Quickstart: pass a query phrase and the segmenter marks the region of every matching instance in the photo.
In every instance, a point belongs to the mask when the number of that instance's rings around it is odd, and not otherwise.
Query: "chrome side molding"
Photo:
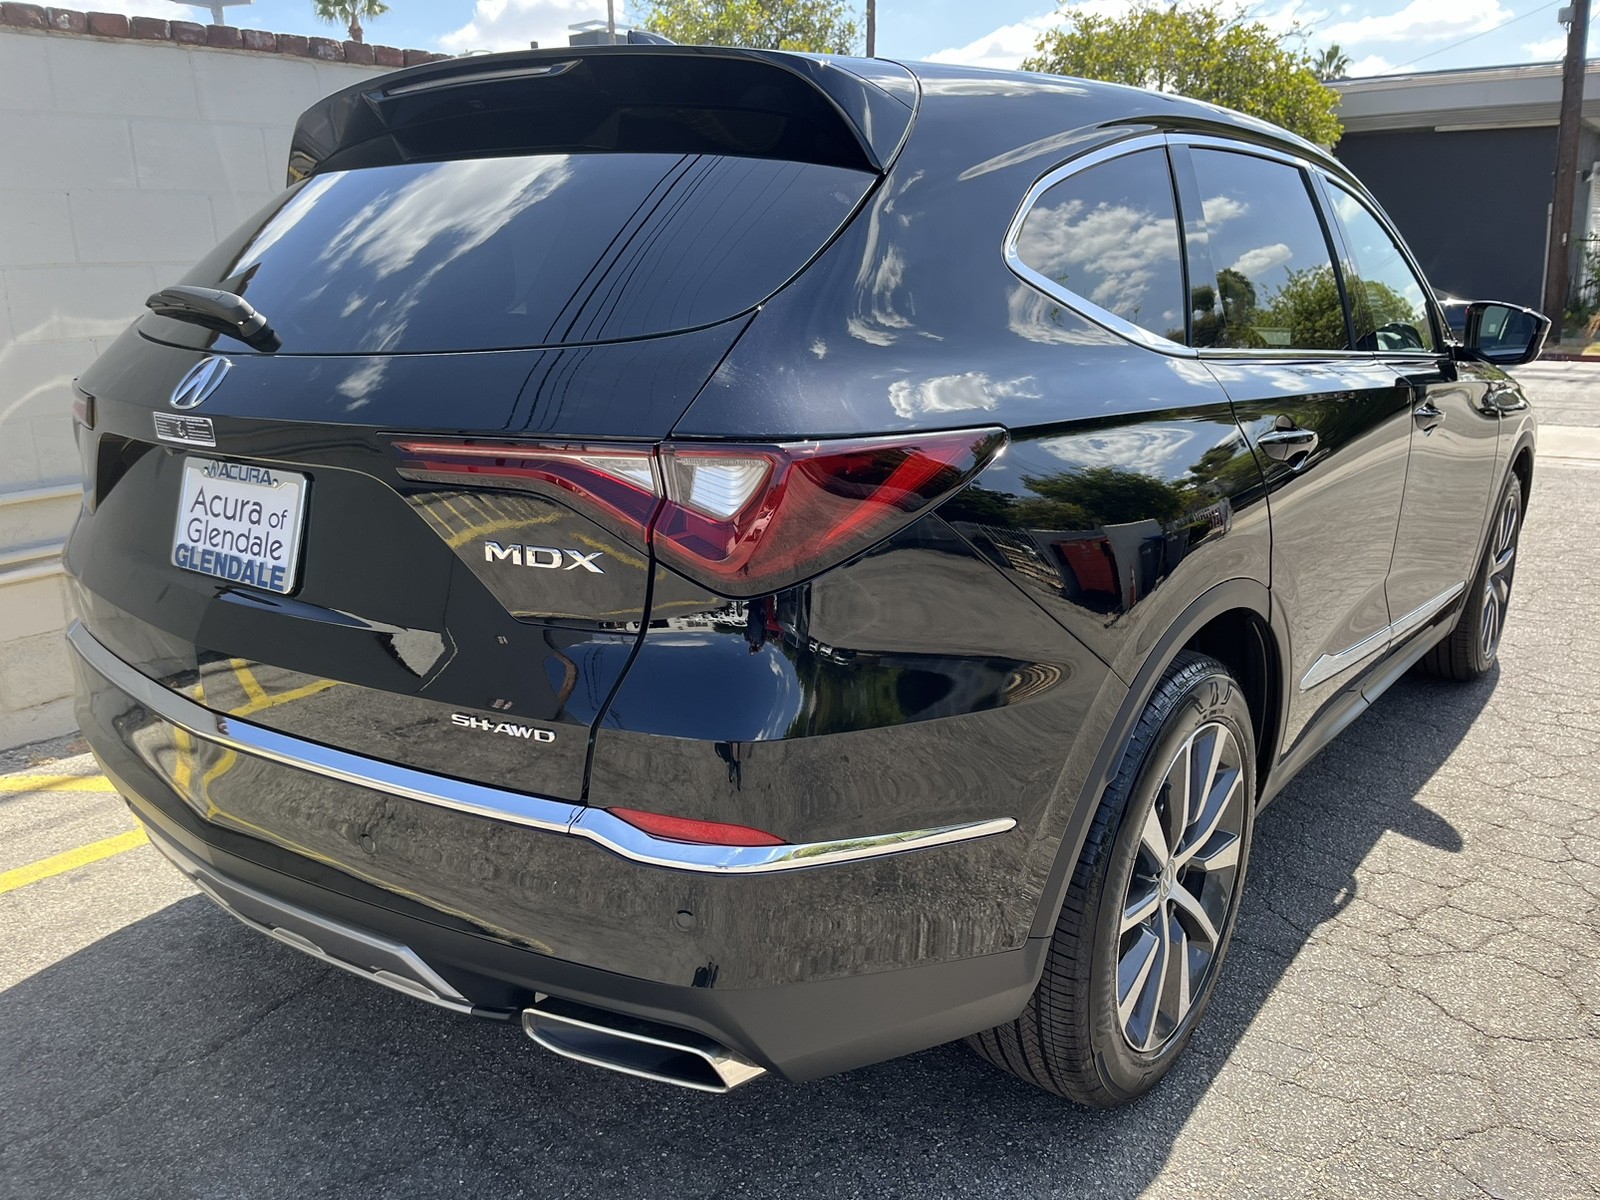
[[[1017,824],[1012,817],[811,843],[761,846],[720,846],[676,841],[651,835],[602,809],[444,777],[308,741],[212,711],[167,688],[125,663],[76,620],[66,632],[68,643],[89,667],[159,718],[199,738],[241,753],[349,784],[440,807],[590,841],[630,861],[671,869],[710,874],[759,874],[852,862],[947,845],[1007,832]]]
[[[1300,682],[1300,690],[1304,692],[1342,673],[1420,627],[1465,591],[1465,583],[1458,583],[1355,645],[1333,654],[1324,654],[1315,661]]]
[[[563,1057],[626,1074],[712,1094],[724,1094],[765,1074],[767,1070],[700,1033],[633,1018],[543,995],[521,1013],[524,1031],[535,1043]]]

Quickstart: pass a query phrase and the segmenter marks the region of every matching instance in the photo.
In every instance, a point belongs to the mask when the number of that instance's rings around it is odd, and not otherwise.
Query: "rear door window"
[[[712,155],[573,153],[415,163],[330,172],[299,184],[200,263],[183,282],[241,293],[270,321],[286,353],[379,353],[477,350],[606,341],[666,333],[711,324],[756,306],[789,279],[830,239],[876,178],[867,172],[812,163]],[[195,329],[151,316],[151,334],[185,342]]]
[[[1396,241],[1362,202],[1344,188],[1330,181],[1328,192],[1352,260],[1345,271],[1357,349],[1381,352],[1434,352],[1438,349],[1429,312],[1426,287],[1411,267]]]
[[[1211,290],[1200,280],[1193,281],[1194,345],[1241,349],[1337,351],[1350,349],[1341,290],[1326,235],[1302,171],[1292,165],[1244,153],[1196,148],[1190,153],[1204,219],[1187,233],[1191,242],[1200,237],[1217,275]]]
[[[1014,256],[1025,277],[1048,291],[1072,293],[1104,312],[1181,345],[1185,338],[1183,274],[1175,197],[1166,152],[1154,149],[1126,154],[1076,172],[1042,192],[1024,217],[1014,243]]]

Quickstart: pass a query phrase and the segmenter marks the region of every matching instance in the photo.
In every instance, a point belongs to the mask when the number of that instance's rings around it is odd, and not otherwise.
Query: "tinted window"
[[[1357,349],[1381,351],[1435,351],[1436,345],[1428,312],[1425,287],[1412,270],[1394,240],[1374,216],[1357,198],[1335,184],[1328,189],[1353,260],[1346,272]]]
[[[286,353],[473,350],[609,340],[667,332],[715,322],[750,308],[775,291],[822,246],[864,193],[873,176],[844,168],[761,159],[665,154],[561,154],[419,163],[331,172],[296,187],[196,267],[184,282],[238,291],[269,319]]]
[[[1340,350],[1349,348],[1341,293],[1325,235],[1301,171],[1289,165],[1245,154],[1197,149],[1191,153],[1204,215],[1204,232],[1188,236],[1202,238],[1217,276],[1213,290],[1197,279],[1192,292],[1195,344],[1203,346],[1279,349]]]
[[[1028,213],[1017,236],[1016,255],[1027,268],[1114,315],[1160,336],[1182,343],[1185,337],[1181,253],[1173,188],[1164,150],[1135,152],[1083,170],[1045,190]]]

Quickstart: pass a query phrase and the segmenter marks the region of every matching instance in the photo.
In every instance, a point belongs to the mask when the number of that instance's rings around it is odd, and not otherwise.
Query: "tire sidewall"
[[[1122,905],[1138,852],[1141,828],[1157,797],[1168,766],[1193,732],[1210,721],[1228,726],[1240,745],[1246,797],[1256,796],[1255,743],[1248,708],[1238,684],[1220,664],[1208,661],[1180,669],[1175,679],[1184,683],[1176,698],[1158,696],[1154,702],[1169,708],[1147,745],[1124,802],[1124,809],[1102,879],[1095,925],[1090,991],[1090,1043],[1097,1071],[1106,1090],[1119,1099],[1131,1099],[1152,1087],[1180,1057],[1211,998],[1225,959],[1246,878],[1254,819],[1254,799],[1247,801],[1241,837],[1240,858],[1233,894],[1213,963],[1180,1028],[1164,1045],[1148,1053],[1133,1050],[1123,1035],[1117,1013],[1116,981]],[[1128,751],[1135,754],[1142,748],[1135,743]]]

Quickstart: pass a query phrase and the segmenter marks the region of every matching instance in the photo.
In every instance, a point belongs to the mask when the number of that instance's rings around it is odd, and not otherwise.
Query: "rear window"
[[[183,282],[223,288],[245,296],[271,323],[286,353],[383,353],[490,349],[614,340],[670,332],[714,323],[757,305],[790,278],[825,244],[863,196],[875,176],[847,168],[772,160],[690,154],[558,154],[395,165],[321,174],[292,189],[200,263]],[[151,315],[145,328],[153,335],[188,343],[202,331]]]

